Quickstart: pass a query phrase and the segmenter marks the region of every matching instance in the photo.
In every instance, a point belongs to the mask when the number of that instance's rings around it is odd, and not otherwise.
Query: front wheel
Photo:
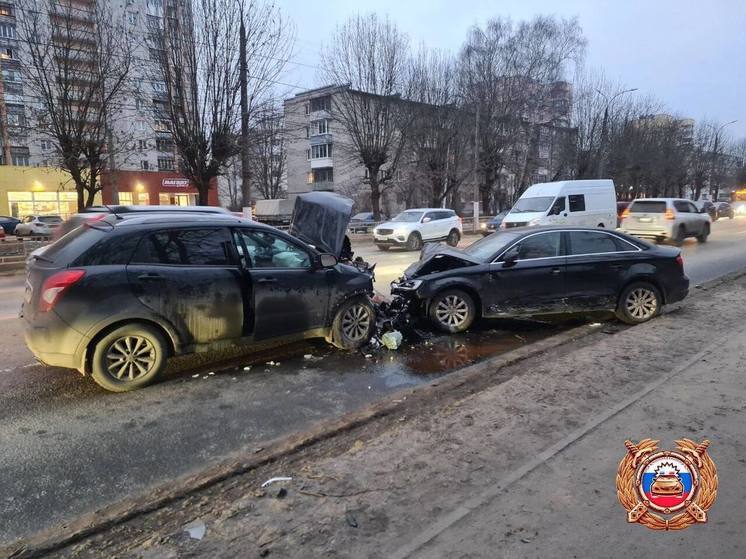
[[[710,230],[709,225],[705,225],[701,234],[697,236],[697,240],[699,243],[703,243],[707,242],[708,237],[710,233]]]
[[[449,246],[454,247],[458,245],[460,238],[460,232],[456,229],[454,229],[449,232],[446,242]]]
[[[407,249],[413,251],[421,249],[422,245],[422,239],[418,232],[414,232],[409,235],[406,243]]]
[[[100,339],[95,345],[91,361],[91,372],[93,380],[105,389],[114,392],[124,392],[143,387],[156,381],[161,375],[166,366],[168,346],[162,334],[153,327],[146,324],[131,323],[117,328]]]
[[[643,282],[637,282],[626,287],[621,294],[615,314],[619,320],[628,324],[639,324],[647,321],[653,318],[660,312],[662,304],[662,299],[660,293],[656,287],[649,283]]]
[[[348,350],[358,349],[367,343],[373,334],[375,326],[375,311],[370,301],[362,297],[357,297],[342,304],[338,310],[333,321],[330,335],[326,340],[339,349]]]
[[[467,293],[458,289],[450,289],[442,292],[436,295],[431,302],[429,309],[429,316],[432,322],[441,330],[448,333],[453,333],[462,332],[468,329],[476,318],[476,306],[472,297]]]

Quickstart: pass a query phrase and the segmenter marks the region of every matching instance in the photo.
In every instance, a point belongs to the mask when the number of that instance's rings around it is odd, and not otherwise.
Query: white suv
[[[622,215],[619,230],[638,237],[649,238],[659,241],[669,240],[680,245],[686,237],[696,237],[699,242],[705,243],[710,233],[711,223],[710,217],[705,210],[699,210],[691,200],[668,198],[648,198],[634,200]]]
[[[58,215],[32,216],[25,216],[22,221],[15,226],[14,233],[17,236],[27,235],[40,236],[51,236],[54,232],[63,222],[62,218]]]
[[[445,240],[450,246],[456,246],[462,235],[462,222],[453,210],[433,208],[418,208],[404,211],[391,220],[377,225],[373,231],[374,241],[380,250],[387,250],[392,246],[401,246],[411,250],[419,250],[425,242]]]

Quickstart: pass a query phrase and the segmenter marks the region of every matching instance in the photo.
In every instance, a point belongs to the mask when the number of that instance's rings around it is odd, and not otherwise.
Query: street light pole
[[[474,171],[473,198],[473,233],[479,233],[479,179],[478,172],[479,150],[479,131],[480,109],[480,104],[478,100],[476,109],[475,126]]]
[[[599,158],[597,171],[599,175],[595,178],[603,178],[605,171],[605,152],[608,129],[609,110],[611,105],[616,98],[624,94],[633,92],[638,90],[638,88],[631,88],[617,93],[609,99],[607,95],[597,88],[596,90],[606,101],[606,102],[602,124],[600,145],[599,146]]]

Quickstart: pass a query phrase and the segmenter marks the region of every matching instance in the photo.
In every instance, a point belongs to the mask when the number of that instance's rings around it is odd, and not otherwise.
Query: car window
[[[549,213],[551,215],[557,215],[565,211],[566,206],[565,201],[565,197],[560,197],[555,200]]]
[[[218,266],[231,264],[231,248],[232,244],[228,230],[223,228],[201,228],[197,229],[176,229],[160,231],[146,235],[139,244],[132,259],[132,263],[147,264],[198,265],[214,265]]]
[[[573,231],[569,233],[571,255],[596,254],[614,252],[635,251],[636,247],[612,235],[606,233],[586,231]]]
[[[629,209],[630,213],[665,213],[666,209],[666,201],[635,201],[630,205]]]
[[[110,235],[97,243],[89,249],[76,260],[74,264],[76,266],[125,265],[129,263],[138,244],[142,236],[141,232],[124,236],[120,235]],[[79,227],[67,235],[72,235],[77,231],[79,236],[89,228]]]
[[[438,214],[439,216],[439,212],[427,212],[424,216],[423,221],[428,218],[432,221],[439,219]]]
[[[499,231],[473,243],[465,248],[464,251],[476,258],[485,260],[494,258],[500,251],[514,241],[519,235],[513,232]]]
[[[690,202],[686,202],[689,207],[689,211],[692,213],[699,213],[699,212],[695,205]]]
[[[542,233],[530,236],[522,240],[517,244],[518,250],[518,260],[527,260],[531,259],[555,257],[560,256],[561,236],[560,232],[552,232],[550,233]]]
[[[585,211],[585,199],[584,195],[568,195],[569,204],[569,208],[570,212]]]
[[[43,217],[39,217],[39,221],[43,223],[53,223],[62,222],[61,217],[57,216],[41,216]]]
[[[675,209],[679,212],[686,213],[690,213],[690,211],[689,204],[686,202],[677,200],[673,202],[673,205]]]
[[[279,236],[269,232],[254,230],[240,230],[240,234],[248,252],[248,261],[244,260],[249,267],[258,268],[310,268],[311,264],[310,256],[307,251]],[[239,252],[243,252],[243,247],[239,244]]]

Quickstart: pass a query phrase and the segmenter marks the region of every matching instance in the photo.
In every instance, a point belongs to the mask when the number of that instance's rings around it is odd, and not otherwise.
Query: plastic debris
[[[184,527],[184,531],[187,532],[190,538],[198,540],[202,540],[206,532],[206,526],[204,522],[200,520],[197,520],[189,524]]]
[[[374,356],[371,354],[365,354],[365,358],[368,359],[372,358]]]
[[[199,378],[200,376],[200,374],[198,373],[193,375],[192,374],[192,378]]]
[[[593,322],[595,323],[590,323],[589,326],[594,327],[598,327],[602,326],[602,323],[598,322]]]
[[[391,350],[395,350],[399,348],[403,338],[402,334],[398,331],[394,330],[394,331],[387,332],[381,336],[381,341],[386,348]]]
[[[251,370],[251,366],[244,366],[243,369],[245,371],[249,371]]]
[[[207,374],[211,376],[215,375],[215,372],[212,371]]]
[[[266,487],[273,483],[283,481],[290,481],[294,478],[290,477],[284,477],[280,476],[282,477],[274,477],[267,480],[261,485],[262,488]]]

